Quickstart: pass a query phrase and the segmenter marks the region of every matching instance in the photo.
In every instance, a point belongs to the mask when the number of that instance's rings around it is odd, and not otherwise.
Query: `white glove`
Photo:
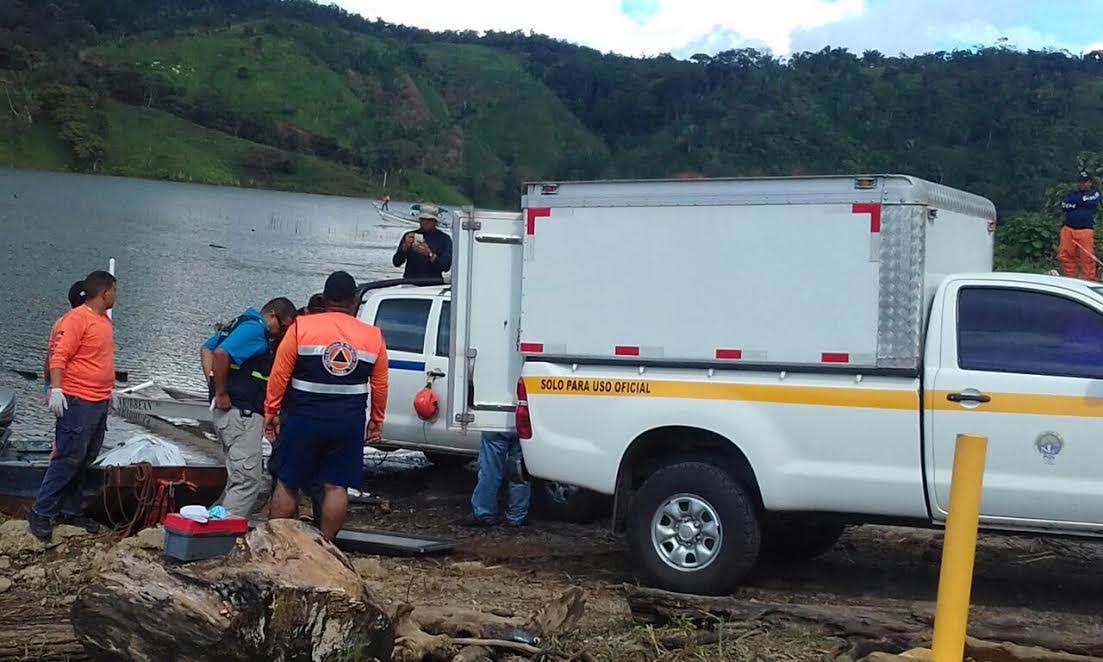
[[[51,388],[48,403],[48,408],[57,418],[61,418],[67,410],[68,406],[65,396],[61,388]]]

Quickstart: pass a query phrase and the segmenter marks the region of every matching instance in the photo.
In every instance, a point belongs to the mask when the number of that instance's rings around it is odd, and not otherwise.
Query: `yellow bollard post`
[[[963,658],[969,611],[987,442],[987,437],[962,434],[957,439],[949,499],[949,507],[942,556],[936,608],[932,650],[934,662],[961,662]]]

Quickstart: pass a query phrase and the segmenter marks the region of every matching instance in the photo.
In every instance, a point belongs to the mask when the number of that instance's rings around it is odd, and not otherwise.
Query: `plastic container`
[[[248,531],[248,519],[241,517],[232,517],[220,520],[210,520],[205,523],[200,523],[175,513],[166,515],[164,522],[165,536],[163,551],[165,555],[180,561],[191,561],[211,558],[227,554],[234,549],[236,540]]]

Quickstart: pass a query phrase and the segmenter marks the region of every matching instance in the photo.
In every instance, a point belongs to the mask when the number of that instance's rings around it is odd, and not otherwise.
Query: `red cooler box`
[[[248,531],[248,519],[241,517],[231,517],[220,520],[210,520],[206,523],[200,523],[173,512],[165,516],[163,524],[165,528],[164,554],[179,561],[189,561],[206,559],[227,554],[234,549],[236,539]]]

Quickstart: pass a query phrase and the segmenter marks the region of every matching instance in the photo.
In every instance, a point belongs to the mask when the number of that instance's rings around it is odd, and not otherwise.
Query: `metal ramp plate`
[[[460,544],[459,540],[367,529],[357,529],[345,528],[337,534],[336,546],[346,552],[352,552],[405,557],[425,555],[450,551]]]

